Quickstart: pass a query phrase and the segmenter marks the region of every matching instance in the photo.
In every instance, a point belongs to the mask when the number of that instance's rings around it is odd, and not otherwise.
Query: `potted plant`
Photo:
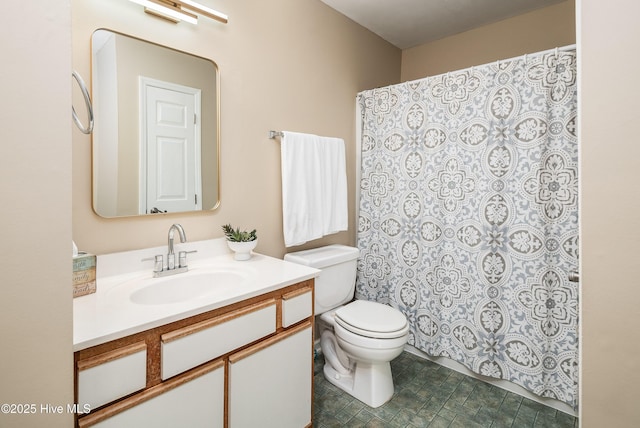
[[[247,231],[242,231],[238,228],[235,229],[229,224],[222,226],[223,231],[230,249],[235,252],[235,260],[249,260],[251,257],[251,251],[257,246],[257,235],[255,229],[249,232]]]

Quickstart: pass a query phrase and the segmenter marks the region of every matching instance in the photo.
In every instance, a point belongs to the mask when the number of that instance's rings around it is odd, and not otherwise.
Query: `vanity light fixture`
[[[150,14],[170,21],[176,23],[181,21],[185,21],[195,25],[197,24],[197,15],[186,13],[181,9],[167,2],[164,2],[160,0],[129,0],[145,7],[145,12]]]
[[[145,12],[176,23],[181,21],[185,21],[193,24],[197,24],[198,14],[225,23],[229,22],[227,15],[190,0],[129,0],[145,7]]]
[[[180,0],[175,2],[182,10],[183,10],[202,15],[207,17],[224,23],[228,23],[228,16],[225,14],[195,2],[191,0]]]

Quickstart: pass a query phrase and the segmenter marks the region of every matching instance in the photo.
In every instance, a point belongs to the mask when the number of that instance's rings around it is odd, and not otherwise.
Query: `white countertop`
[[[255,253],[249,261],[235,261],[223,239],[180,244],[176,244],[176,251],[197,249],[198,253],[189,255],[189,272],[163,278],[152,279],[152,263],[141,263],[140,259],[166,253],[166,247],[160,247],[101,256],[97,260],[97,292],[73,300],[74,352],[215,309],[266,293],[318,276],[320,270]],[[175,303],[150,305],[133,303],[129,297],[133,288],[139,288],[141,283],[149,284],[168,278],[178,278],[182,275],[196,275],[212,269],[237,272],[243,276],[242,285],[236,288],[226,286],[222,292]],[[136,270],[142,266],[145,270]]]

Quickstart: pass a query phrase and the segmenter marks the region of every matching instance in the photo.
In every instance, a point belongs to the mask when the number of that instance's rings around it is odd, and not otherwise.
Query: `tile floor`
[[[393,399],[377,409],[370,408],[329,383],[322,374],[323,357],[319,355],[315,364],[315,389],[314,428],[347,427],[367,427],[402,428],[435,427],[465,428],[484,427],[541,428],[578,427],[578,419],[564,413],[449,369],[409,353],[405,352],[392,362],[395,390]]]

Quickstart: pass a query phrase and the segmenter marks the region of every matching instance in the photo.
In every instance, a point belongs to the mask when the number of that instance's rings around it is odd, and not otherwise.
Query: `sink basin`
[[[144,285],[136,287],[129,297],[131,302],[140,305],[163,305],[180,303],[191,300],[218,295],[228,294],[231,290],[241,287],[247,277],[246,273],[230,270],[217,270],[192,271],[167,277],[148,279],[144,280]]]

